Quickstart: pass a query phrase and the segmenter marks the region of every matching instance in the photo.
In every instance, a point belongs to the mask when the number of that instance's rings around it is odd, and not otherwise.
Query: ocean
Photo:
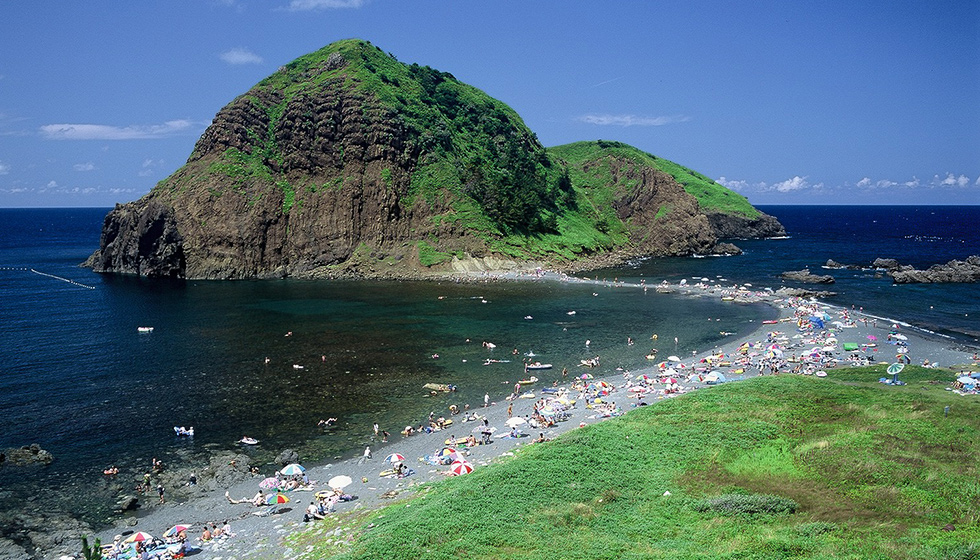
[[[241,450],[262,465],[284,448],[297,449],[304,461],[323,462],[372,445],[372,423],[396,435],[407,424],[417,425],[432,412],[445,415],[449,403],[480,405],[485,393],[500,401],[524,374],[520,364],[527,353],[555,368],[536,373],[546,384],[561,377],[562,366],[575,373],[580,359],[602,356],[601,374],[642,367],[651,346],[683,356],[724,342],[721,332],[748,332],[776,313],[765,305],[738,305],[594,284],[545,282],[489,283],[270,280],[258,281],[171,281],[99,275],[77,266],[97,248],[105,209],[0,209],[0,406],[6,419],[0,449],[38,443],[57,458],[44,468],[0,467],[0,512],[21,509],[26,500],[98,525],[108,520],[119,488],[105,482],[101,470],[115,464],[122,471],[119,480],[136,482],[155,456],[172,465],[204,465],[215,450]],[[789,230],[785,239],[735,241],[746,253],[737,257],[643,259],[626,266],[583,275],[601,279],[654,283],[691,278],[779,287],[778,273],[803,268],[837,277],[831,302],[903,321],[957,341],[975,342],[980,333],[980,285],[896,285],[868,270],[821,270],[827,258],[846,264],[867,264],[879,256],[922,267],[980,253],[980,207],[870,207],[774,206],[761,208],[779,218]],[[456,384],[458,393],[428,397],[422,385],[429,382]],[[194,438],[175,438],[175,425],[195,426]],[[337,427],[324,432],[317,420],[338,417]],[[236,443],[245,434],[261,441],[251,449]]]

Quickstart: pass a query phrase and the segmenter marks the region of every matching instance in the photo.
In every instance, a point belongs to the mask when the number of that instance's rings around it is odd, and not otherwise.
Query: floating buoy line
[[[0,267],[0,270],[9,271],[27,271],[38,275],[47,277],[62,281],[78,287],[94,290],[96,287],[80,283],[70,279],[47,273],[36,270],[36,269],[24,267],[21,268],[17,267]]]

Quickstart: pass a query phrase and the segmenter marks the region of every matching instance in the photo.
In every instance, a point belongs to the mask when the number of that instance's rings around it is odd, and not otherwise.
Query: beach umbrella
[[[348,476],[344,475],[339,475],[332,478],[328,481],[328,486],[334,489],[342,489],[351,484],[352,482],[352,478]]]
[[[668,356],[668,361],[676,362],[680,362],[681,360],[679,357],[675,356],[671,355],[673,356]]]
[[[153,536],[147,533],[143,532],[136,532],[125,539],[123,542],[127,543],[140,542],[146,542],[151,541],[155,538]]]
[[[906,341],[908,340],[907,336],[900,334],[891,334],[892,338],[899,340]]]
[[[472,430],[472,433],[480,433],[487,432],[492,433],[496,431],[498,429],[495,427],[489,427],[481,425],[477,427]]]
[[[281,475],[288,476],[299,475],[304,473],[306,469],[302,466],[298,464],[294,463],[286,466],[279,471]]]
[[[471,473],[474,469],[473,465],[468,462],[462,461],[457,461],[452,464],[450,470],[451,474],[457,476],[466,474]]]
[[[188,530],[190,527],[190,525],[184,524],[178,524],[173,527],[169,529],[164,533],[164,537],[169,537],[174,536],[180,533],[180,532]]]
[[[877,340],[877,337],[874,335],[868,335],[867,338],[868,340],[875,341]]]
[[[392,453],[386,457],[384,461],[392,464],[406,461],[403,455],[396,453]]]
[[[265,503],[269,505],[275,505],[288,503],[290,500],[287,496],[281,493],[275,493],[277,494],[272,494],[266,497]]]
[[[585,380],[594,378],[593,377],[593,375],[586,373],[587,374],[582,374],[580,377],[580,379]]]
[[[891,375],[896,375],[904,369],[905,365],[900,363],[895,363],[887,366],[886,372]]]
[[[447,457],[451,455],[456,453],[456,448],[444,447],[437,455],[440,457]]]
[[[274,477],[267,477],[259,483],[260,488],[266,489],[270,489],[279,486],[280,482],[278,478]]]
[[[507,426],[512,428],[522,424],[526,423],[525,419],[521,417],[513,417],[504,422]]]

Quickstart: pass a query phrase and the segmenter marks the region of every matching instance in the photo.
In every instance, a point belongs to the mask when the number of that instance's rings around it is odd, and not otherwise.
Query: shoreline
[[[224,557],[280,557],[296,554],[275,548],[285,535],[316,526],[302,521],[305,508],[313,498],[314,492],[290,492],[291,501],[273,515],[261,517],[254,515],[252,506],[230,504],[224,496],[227,490],[234,499],[253,496],[266,472],[221,488],[216,488],[184,502],[152,507],[118,523],[136,519],[136,525],[119,524],[94,533],[105,543],[111,543],[114,535],[132,531],[145,531],[158,536],[178,522],[192,524],[188,542],[200,547],[197,538],[205,523],[218,523],[229,520],[235,536],[203,545],[202,559]],[[435,467],[418,462],[417,457],[437,452],[449,435],[466,436],[476,424],[459,423],[443,431],[406,437],[394,433],[389,443],[371,448],[372,458],[367,460],[356,449],[344,454],[339,461],[310,467],[307,472],[311,480],[316,480],[315,491],[326,489],[326,481],[337,475],[349,475],[355,481],[344,491],[358,496],[357,500],[338,504],[338,513],[359,512],[383,506],[389,497],[442,478],[448,467]],[[764,340],[768,326],[788,334],[796,329],[786,326],[795,311],[788,298],[771,291],[739,289],[738,284],[730,286],[713,283],[709,285],[668,285],[674,295],[686,297],[711,297],[721,299],[735,293],[745,294],[737,303],[763,303],[776,310],[779,318],[776,324],[759,323],[752,332],[724,338],[713,348],[679,361],[693,370],[701,360],[722,352],[727,356],[735,354],[740,344]],[[540,432],[550,439],[579,426],[603,420],[579,399],[568,420],[548,429],[524,429],[532,436],[519,439],[495,439],[492,444],[475,446],[468,458],[477,469],[525,444]],[[903,322],[895,322],[903,333],[911,334],[908,341],[916,364],[925,360],[945,366],[967,364],[972,361],[968,351],[948,347],[958,341],[943,339]],[[536,397],[497,402],[486,408],[480,403],[470,403],[470,412],[486,417],[499,434],[506,430],[507,404],[512,404],[515,417],[530,414],[533,404],[540,396],[540,385],[526,386]],[[644,375],[656,374],[657,365],[595,378],[620,388],[609,397],[626,413],[634,407],[624,385]],[[379,478],[384,456],[393,452],[401,453],[415,474],[406,478]],[[632,284],[583,279],[556,273],[533,274],[533,280],[577,282],[628,289],[657,289],[657,285]],[[864,338],[888,332],[884,324],[867,325],[857,321],[857,326],[838,330],[841,339]],[[831,310],[835,317],[842,313],[876,322],[887,320],[819,301],[820,308]],[[648,397],[648,404],[705,387],[703,382],[681,381],[678,393]],[[521,274],[511,271],[494,277],[486,276],[486,281],[528,281]],[[883,345],[879,345],[880,364],[893,361]],[[747,369],[733,381],[758,375]],[[560,386],[568,388],[571,377]]]

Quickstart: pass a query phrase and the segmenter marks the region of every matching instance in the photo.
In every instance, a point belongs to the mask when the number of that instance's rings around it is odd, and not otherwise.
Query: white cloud
[[[365,2],[365,0],[291,0],[287,9],[290,11],[304,11],[330,9],[345,8],[360,8]]]
[[[736,191],[743,191],[748,190],[750,186],[748,182],[743,180],[729,180],[723,176],[718,178],[716,182],[729,189]]]
[[[809,186],[809,183],[807,182],[805,177],[795,176],[792,178],[772,185],[771,189],[781,192],[789,192],[805,188]]]
[[[142,170],[138,172],[138,176],[143,177],[152,176],[155,172],[155,168],[163,166],[164,162],[162,159],[155,160],[151,159],[145,159],[142,164]]]
[[[87,162],[85,163],[75,164],[73,167],[75,171],[84,172],[91,171],[97,168],[95,166],[92,162]]]
[[[920,183],[919,179],[915,176],[913,176],[912,180],[902,183],[905,186],[910,188],[914,188],[919,187]]]
[[[0,175],[4,175],[8,174],[10,170],[10,166],[0,161]]]
[[[159,125],[133,125],[124,127],[90,124],[51,124],[40,127],[41,134],[47,139],[58,140],[125,140],[157,138],[171,135],[187,130],[194,124],[190,120],[180,119],[165,122]]]
[[[865,188],[870,186],[872,183],[871,179],[868,177],[864,177],[864,178],[857,182],[856,186],[861,188]]]
[[[57,188],[58,186],[57,182],[54,180],[52,180],[47,183],[46,188]]]
[[[965,187],[969,185],[970,180],[967,176],[960,174],[958,176],[952,173],[948,172],[945,178],[940,178],[940,175],[935,175],[930,183],[930,186],[935,187]]]
[[[220,58],[227,63],[235,65],[254,64],[261,64],[264,59],[246,48],[240,47],[238,48],[234,48],[225,52],[220,55]]]
[[[577,117],[579,121],[591,124],[603,126],[611,125],[616,126],[660,126],[680,122],[690,121],[690,117],[681,115],[670,116],[645,117],[632,115],[590,114]]]

